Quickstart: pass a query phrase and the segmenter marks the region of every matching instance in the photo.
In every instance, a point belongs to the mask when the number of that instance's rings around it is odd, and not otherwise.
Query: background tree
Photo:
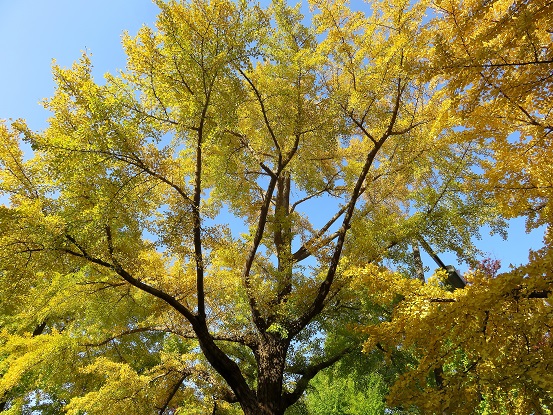
[[[363,374],[343,371],[344,367],[341,362],[336,365],[319,373],[312,381],[300,408],[291,407],[287,414],[314,414],[321,413],[338,415],[339,414],[383,414],[385,407],[385,384],[377,373],[370,371]]]
[[[314,2],[314,24],[306,26],[298,9],[276,0],[266,8],[242,2],[197,0],[189,3],[160,2],[157,31],[144,27],[135,38],[124,37],[128,69],[100,84],[92,79],[90,59],[86,55],[70,69],[53,66],[57,89],[46,105],[53,115],[44,132],[31,132],[22,120],[0,129],[1,192],[9,197],[9,206],[0,206],[0,293],[1,301],[0,388],[4,410],[13,413],[35,409],[70,413],[154,413],[235,411],[234,402],[247,414],[281,414],[300,398],[313,378],[356,348],[360,338],[335,329],[336,324],[361,323],[362,314],[354,312],[365,271],[350,272],[360,266],[393,260],[409,273],[414,267],[412,249],[422,237],[438,249],[450,249],[471,261],[476,251],[471,239],[482,224],[502,225],[494,207],[482,194],[469,191],[479,177],[473,168],[491,155],[479,136],[459,128],[463,116],[439,72],[428,63],[437,43],[434,31],[426,28],[428,4],[395,0],[371,3],[366,13],[352,11],[345,2]],[[33,157],[25,157],[20,148],[21,139],[32,145]],[[399,278],[387,295],[392,295],[406,283]],[[322,341],[332,335],[337,339],[330,348]]]

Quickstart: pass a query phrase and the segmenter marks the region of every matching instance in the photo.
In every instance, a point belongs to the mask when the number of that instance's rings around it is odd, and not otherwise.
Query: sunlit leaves
[[[551,388],[548,366],[551,360],[550,325],[552,314],[548,299],[535,298],[537,292],[543,292],[545,286],[550,287],[541,277],[523,278],[520,270],[492,277],[480,269],[466,276],[469,286],[451,293],[430,282],[425,285],[398,275],[369,268],[356,273],[367,287],[370,300],[383,305],[394,305],[390,321],[366,327],[363,331],[368,335],[365,347],[368,352],[376,347],[387,352],[392,360],[394,351],[398,349],[413,353],[419,361],[398,378],[390,392],[389,401],[393,406],[410,404],[432,413],[446,411],[457,413],[471,413],[484,402],[487,408],[499,412],[509,407],[515,408],[516,413],[524,413],[536,405],[551,406],[548,392]]]
[[[205,414],[237,400],[252,413],[271,406],[279,415],[300,396],[315,373],[351,351],[362,334],[348,331],[352,324],[370,324],[365,350],[377,349],[391,361],[399,348],[418,362],[398,380],[390,399],[409,401],[431,411],[477,402],[481,393],[490,409],[495,403],[491,385],[501,381],[492,368],[531,366],[507,379],[525,405],[538,396],[526,391],[519,378],[545,390],[551,386],[539,358],[550,359],[544,327],[550,317],[546,302],[531,297],[531,293],[549,291],[550,235],[544,248],[532,254],[529,266],[494,279],[475,273],[468,289],[451,294],[439,280],[426,284],[384,267],[389,259],[403,274],[413,270],[412,248],[424,238],[437,250],[456,251],[458,257],[474,263],[476,251],[472,239],[484,223],[501,230],[503,218],[532,213],[535,226],[549,221],[549,101],[542,97],[549,81],[545,73],[528,68],[515,72],[510,64],[534,52],[534,59],[548,60],[547,37],[529,15],[547,22],[546,9],[523,3],[517,8],[504,1],[466,4],[467,10],[452,2],[376,1],[356,12],[345,1],[312,1],[312,24],[301,9],[276,0],[266,8],[246,2],[217,1],[161,2],[157,29],[143,27],[135,37],[124,35],[123,44],[128,57],[126,71],[94,80],[91,59],[86,54],[69,69],[54,65],[55,93],[44,105],[53,113],[45,132],[31,132],[22,121],[0,126],[0,206],[1,398],[12,411],[44,404],[54,411],[64,405],[69,413],[160,413],[165,410]],[[447,381],[465,393],[458,399],[433,386]],[[501,24],[516,15],[516,31],[507,33]],[[348,396],[358,396],[347,379],[342,378]],[[433,384],[427,375],[437,369],[443,372]],[[275,390],[279,394],[269,402],[243,403],[267,398]],[[498,190],[522,187],[513,197]],[[509,363],[505,346],[518,348]],[[529,338],[526,355],[520,332]],[[484,321],[491,331],[482,337]],[[423,401],[421,390],[432,396]]]

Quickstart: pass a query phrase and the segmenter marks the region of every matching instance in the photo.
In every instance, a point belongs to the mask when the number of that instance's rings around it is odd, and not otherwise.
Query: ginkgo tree
[[[430,3],[398,0],[369,3],[357,12],[344,1],[312,1],[313,19],[307,24],[299,9],[277,0],[265,7],[245,1],[201,0],[180,3],[160,1],[156,30],[144,26],[136,37],[125,36],[123,42],[128,58],[126,71],[94,81],[90,58],[85,55],[69,69],[54,65],[55,93],[45,104],[52,115],[44,132],[31,131],[21,120],[0,127],[0,191],[9,201],[0,207],[0,408],[9,414],[31,409],[42,413],[97,414],[231,413],[239,409],[246,414],[282,414],[300,398],[315,375],[360,346],[359,336],[334,331],[335,346],[322,346],[337,324],[360,323],[358,285],[365,273],[352,270],[390,260],[406,272],[415,271],[412,252],[423,238],[439,250],[455,250],[462,259],[472,260],[476,250],[470,240],[484,223],[500,228],[502,222],[493,203],[470,186],[480,178],[475,169],[492,156],[484,140],[467,128],[445,83],[442,70],[431,65],[437,43]],[[30,145],[32,154],[22,152],[22,141]]]

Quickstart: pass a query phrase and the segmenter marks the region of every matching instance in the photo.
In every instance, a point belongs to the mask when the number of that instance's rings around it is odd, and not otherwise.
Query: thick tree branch
[[[291,225],[289,221],[290,209],[290,191],[291,177],[287,172],[283,172],[277,182],[277,194],[275,202],[275,208],[273,238],[277,253],[277,257],[279,277],[279,287],[277,295],[277,302],[280,303],[291,292],[292,286],[291,282],[292,274],[291,247]],[[271,321],[267,322],[270,326]]]
[[[540,298],[545,299],[549,297],[551,295],[552,291],[553,290],[542,290],[540,291],[534,291],[528,294],[527,297],[528,298]]]
[[[74,148],[69,148],[61,146],[47,146],[51,148],[71,152],[90,153],[101,154],[137,168],[152,177],[156,178],[176,191],[188,205],[192,206],[194,205],[193,200],[182,188],[161,174],[156,172],[150,167],[145,164],[144,161],[134,154],[129,155],[125,154],[121,154],[114,152],[99,150],[82,149]]]
[[[165,292],[142,282],[134,277],[128,272],[116,261],[112,264],[89,254],[86,249],[79,244],[72,236],[66,234],[66,238],[76,247],[79,249],[80,253],[69,249],[62,249],[63,252],[73,256],[83,258],[90,262],[112,270],[126,281],[133,286],[158,298],[164,301],[180,313],[194,326],[197,322],[196,316],[175,298]],[[113,256],[113,247],[112,245],[110,254]],[[108,241],[108,245],[112,243]]]
[[[35,328],[32,334],[33,337],[37,336],[42,334],[47,325],[46,321],[44,321]]]
[[[413,250],[413,257],[415,266],[415,270],[417,278],[418,279],[423,283],[425,282],[424,272],[424,268],[420,253],[420,250],[417,244],[414,244],[412,248]]]
[[[457,302],[458,300],[454,298],[431,298],[427,300],[432,303],[450,303]]]
[[[341,256],[347,232],[351,225],[351,221],[356,208],[356,204],[364,189],[363,185],[380,149],[392,134],[399,114],[399,110],[402,96],[407,84],[402,82],[400,77],[397,83],[397,90],[393,109],[387,129],[379,140],[375,142],[373,149],[367,155],[363,168],[358,177],[354,188],[350,197],[339,234],[329,266],[325,280],[320,285],[316,296],[311,304],[303,314],[289,325],[290,332],[293,336],[298,333],[317,315],[324,309],[325,300],[332,286]]]
[[[405,89],[408,84],[407,82],[403,83],[400,77],[397,84],[397,91],[395,99],[394,107],[389,123],[388,127],[383,137],[387,137],[394,134],[393,129],[395,125],[397,118],[399,114],[399,110],[402,96]]]
[[[317,240],[313,238],[305,244],[300,247],[293,255],[294,262],[299,262],[309,257],[318,249],[325,246],[328,246],[329,243],[338,238],[341,232],[337,231],[327,237],[322,239]]]
[[[311,379],[317,375],[322,370],[331,366],[348,354],[353,351],[353,348],[349,347],[337,354],[323,361],[313,364],[301,369],[290,368],[288,372],[295,374],[301,375],[301,377],[297,382],[293,392],[283,393],[283,399],[286,407],[293,405],[301,396],[305,391]]]
[[[357,127],[361,130],[363,134],[373,142],[373,144],[376,144],[376,140],[370,132],[366,129],[362,120],[360,121],[356,119],[352,110],[348,112],[347,113],[347,114]],[[345,112],[347,110],[344,105],[342,108]]]
[[[204,275],[204,261],[202,247],[201,216],[200,209],[202,186],[202,149],[204,129],[211,91],[211,87],[207,95],[205,104],[203,108],[198,134],[198,140],[196,148],[196,162],[194,176],[194,188],[193,203],[194,207],[193,216],[193,230],[194,252],[194,258],[196,266],[196,276],[197,298],[198,317],[204,321],[206,317],[205,304]]]
[[[362,193],[364,182],[379,150],[389,136],[385,135],[373,148],[367,156],[365,163],[350,197],[350,200],[347,206],[341,228],[338,231],[339,234],[329,266],[326,277],[319,287],[316,297],[306,311],[298,318],[290,324],[289,330],[292,335],[299,333],[313,318],[321,312],[324,307],[324,302],[331,288],[338,266],[341,257],[347,231],[350,227],[351,220],[355,211],[356,203]]]
[[[258,347],[259,343],[256,336],[252,333],[247,333],[243,335],[237,335],[230,332],[224,334],[218,333],[214,333],[210,336],[216,341],[235,343],[244,345],[248,347],[253,350]],[[167,329],[164,331],[172,333],[186,339],[197,339],[196,333],[188,331],[177,330],[173,329]]]
[[[242,278],[244,282],[254,323],[261,332],[267,330],[266,323],[259,310],[251,282],[250,274],[252,266],[264,233],[267,222],[267,218],[274,191],[278,180],[278,176],[272,176],[268,185],[258,221],[255,234],[250,248],[245,263],[242,273]]]
[[[190,323],[196,335],[203,353],[206,358],[212,366],[227,382],[237,396],[242,399],[247,400],[253,399],[253,393],[243,376],[238,365],[225,354],[216,344],[214,339],[208,331],[205,319],[199,319],[186,307],[175,298],[163,291],[142,282],[134,277],[121,266],[115,259],[113,264],[91,255],[70,235],[66,235],[67,239],[78,248],[80,252],[76,252],[69,249],[61,249],[61,251],[73,256],[81,258],[114,271],[126,281],[133,286],[162,300],[172,307],[186,318]]]
[[[349,204],[344,204],[335,214],[312,238],[301,246],[293,255],[294,261],[299,262],[311,256],[311,252],[323,243],[318,244],[317,242],[340,217],[345,213],[348,208]],[[324,242],[328,242],[328,238],[325,238]],[[331,240],[336,238],[338,236],[333,236]],[[362,188],[361,193],[366,189]]]

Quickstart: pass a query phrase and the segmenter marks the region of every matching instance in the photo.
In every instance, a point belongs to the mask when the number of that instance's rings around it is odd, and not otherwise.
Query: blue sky
[[[0,119],[25,118],[30,127],[37,130],[43,129],[47,124],[48,112],[41,107],[40,100],[52,96],[54,86],[51,74],[52,59],[62,66],[70,66],[85,51],[91,55],[95,77],[99,80],[105,72],[114,73],[125,66],[125,57],[121,44],[121,36],[125,30],[134,35],[143,24],[153,26],[158,8],[149,0],[49,0],[0,0]],[[540,248],[543,231],[526,234],[523,220],[514,220],[511,225],[508,241],[503,241],[500,236],[489,237],[485,231],[478,246],[493,258],[501,260],[504,269],[511,263],[516,265],[526,262],[529,248]],[[443,254],[443,260],[447,263],[456,263],[451,255]],[[436,265],[426,256],[424,263],[433,270]],[[460,269],[465,272],[466,266],[460,265]]]
[[[134,35],[143,24],[153,25],[158,8],[149,0],[0,0],[0,119],[25,117],[32,128],[43,128],[48,115],[38,104],[40,100],[53,95],[53,85],[51,73],[52,58],[62,66],[69,66],[80,57],[83,51],[91,52],[97,78],[107,71],[112,72],[124,68],[125,58],[121,45],[121,35],[125,29]]]

